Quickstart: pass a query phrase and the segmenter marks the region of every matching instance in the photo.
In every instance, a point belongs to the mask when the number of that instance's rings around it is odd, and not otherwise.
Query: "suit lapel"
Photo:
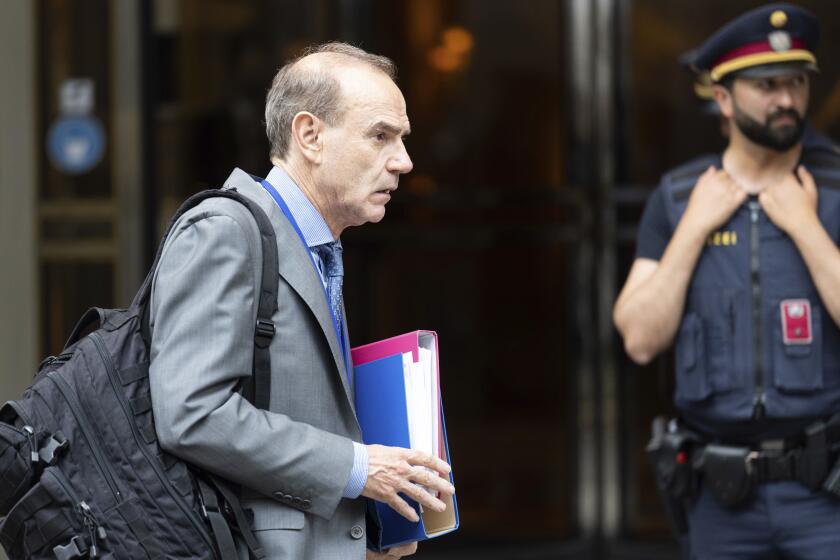
[[[352,407],[353,403],[347,377],[347,369],[320,277],[314,267],[309,253],[294,228],[268,193],[246,173],[236,168],[225,183],[225,188],[233,188],[255,200],[266,213],[274,227],[277,241],[279,273],[303,300],[314,315],[329,345],[341,381]]]

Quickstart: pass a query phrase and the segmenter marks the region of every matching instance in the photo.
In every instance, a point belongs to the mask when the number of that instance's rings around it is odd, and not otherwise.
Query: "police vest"
[[[805,418],[829,415],[840,410],[840,332],[825,308],[801,255],[792,240],[770,220],[753,195],[725,225],[710,235],[697,263],[688,291],[682,321],[675,340],[676,378],[675,405],[686,420],[700,426],[762,418]],[[813,149],[803,155],[803,162],[815,178],[819,191],[818,216],[832,239],[840,239],[840,157]],[[672,232],[686,208],[691,191],[701,173],[710,165],[721,168],[720,155],[702,157],[665,175],[661,184]]]

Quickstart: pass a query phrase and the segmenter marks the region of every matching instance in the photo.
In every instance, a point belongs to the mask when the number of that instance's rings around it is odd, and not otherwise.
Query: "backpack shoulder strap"
[[[277,308],[277,277],[279,273],[276,239],[274,229],[268,217],[256,202],[233,189],[208,189],[192,196],[183,203],[171,220],[164,236],[159,245],[154,262],[132,304],[132,309],[137,309],[141,317],[142,333],[146,345],[150,348],[151,334],[149,323],[149,298],[154,274],[159,264],[165,243],[177,221],[188,211],[207,199],[220,197],[237,201],[246,207],[254,218],[258,227],[262,249],[262,271],[254,339],[254,355],[252,376],[243,384],[243,396],[258,408],[267,409],[269,405],[271,377],[269,345],[275,333],[272,317]]]

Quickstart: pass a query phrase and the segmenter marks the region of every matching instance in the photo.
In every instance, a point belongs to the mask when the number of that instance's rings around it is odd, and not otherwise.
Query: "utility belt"
[[[782,440],[766,440],[750,446],[724,444],[711,441],[674,420],[667,422],[664,417],[657,417],[653,423],[652,438],[647,447],[647,453],[653,464],[658,487],[675,530],[683,534],[687,529],[685,512],[688,504],[697,494],[701,480],[724,509],[734,509],[751,500],[758,484],[776,481],[796,481],[814,491],[822,490],[840,499],[840,413],[826,420],[811,423],[799,437]]]

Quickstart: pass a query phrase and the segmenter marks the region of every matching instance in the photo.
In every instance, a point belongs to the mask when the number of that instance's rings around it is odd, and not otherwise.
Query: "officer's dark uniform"
[[[838,454],[831,448],[840,442],[840,419],[827,425],[825,421],[840,411],[840,331],[827,312],[804,262],[792,240],[769,220],[754,195],[711,237],[698,260],[686,297],[685,312],[675,340],[676,376],[675,404],[689,433],[688,445],[675,454],[667,468],[657,468],[659,476],[670,476],[674,470],[692,473],[692,484],[683,485],[693,559],[764,558],[774,553],[801,559],[840,559],[840,500],[821,488],[831,476],[831,468]],[[694,65],[717,83],[737,75],[761,76],[779,72],[779,65],[814,68],[818,31],[815,17],[800,8],[782,3],[751,11],[721,29],[695,52]],[[666,174],[648,202],[640,227],[637,257],[659,260],[685,210],[692,188],[708,166],[723,167],[720,154],[700,157]],[[803,144],[802,163],[813,173],[819,190],[818,216],[829,235],[840,245],[840,155],[829,141],[810,132]]]

